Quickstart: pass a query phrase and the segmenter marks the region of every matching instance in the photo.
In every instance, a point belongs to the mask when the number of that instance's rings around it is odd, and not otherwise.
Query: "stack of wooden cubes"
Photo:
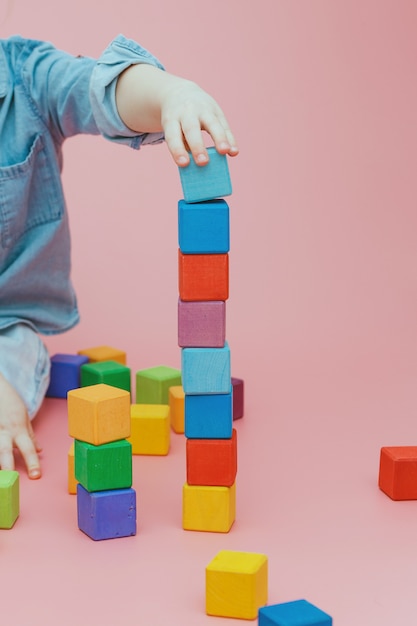
[[[230,349],[226,339],[226,301],[229,296],[229,257],[230,241],[229,208],[223,197],[232,193],[226,156],[220,154],[213,148],[209,148],[210,163],[201,168],[192,161],[186,168],[179,168],[184,198],[178,202],[179,266],[178,341],[181,350],[182,385],[185,395],[186,481],[183,488],[183,529],[228,533],[235,519],[236,502],[235,481],[237,469],[237,443],[236,432],[233,428],[233,398]]]
[[[127,439],[131,434],[130,399],[130,392],[102,383],[68,391],[68,413],[69,435],[74,438],[75,476],[77,482],[77,507],[78,527],[93,540],[99,540],[136,535],[136,493],[132,486],[132,446]]]

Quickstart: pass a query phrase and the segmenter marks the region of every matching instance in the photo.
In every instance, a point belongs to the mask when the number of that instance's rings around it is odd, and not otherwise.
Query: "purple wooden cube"
[[[178,300],[178,345],[181,347],[224,347],[225,341],[225,313],[226,303],[223,301],[186,301]]]
[[[80,369],[82,365],[88,362],[88,357],[82,355],[60,354],[56,354],[50,358],[51,365],[50,376],[50,382],[46,393],[46,397],[67,398],[68,391],[81,387],[80,376]]]
[[[244,382],[242,379],[231,377],[232,384],[233,402],[233,420],[235,420],[243,417],[244,413]]]
[[[101,540],[136,535],[136,493],[133,488],[109,490],[94,492],[89,492],[78,483],[77,488],[77,505],[78,527],[93,540]]]

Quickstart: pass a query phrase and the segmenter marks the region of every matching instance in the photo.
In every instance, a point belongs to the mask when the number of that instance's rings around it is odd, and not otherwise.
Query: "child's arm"
[[[136,64],[128,67],[119,77],[116,90],[116,102],[119,114],[126,126],[136,132],[155,132],[163,130],[168,148],[178,166],[185,166],[189,163],[188,148],[197,164],[204,165],[208,162],[208,156],[204,144],[202,130],[207,131],[219,152],[233,156],[237,155],[238,149],[233,135],[222,111],[214,99],[193,82],[184,79],[165,72],[156,67],[146,64]]]

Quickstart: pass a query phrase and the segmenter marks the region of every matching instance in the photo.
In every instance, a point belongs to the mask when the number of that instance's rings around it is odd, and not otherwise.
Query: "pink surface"
[[[35,423],[43,448],[43,479],[33,484],[21,473],[21,515],[13,530],[0,532],[2,600],[1,617],[14,626],[113,624],[128,619],[153,626],[239,623],[204,615],[204,567],[221,548],[264,552],[269,557],[269,599],[272,604],[304,597],[333,616],[337,626],[386,626],[414,620],[417,567],[417,502],[393,502],[377,489],[380,446],[416,445],[417,324],[416,169],[417,124],[416,37],[417,5],[405,0],[347,2],[320,0],[314,2],[213,0],[208,7],[190,0],[116,3],[78,0],[55,7],[57,2],[14,0],[12,14],[1,26],[2,35],[16,33],[49,40],[71,52],[96,55],[118,31],[135,38],[158,54],[170,70],[196,80],[221,101],[240,143],[241,155],[229,163],[234,191],[228,202],[231,210],[230,296],[227,306],[227,336],[232,352],[232,374],[245,380],[246,416],[238,422],[237,522],[228,536],[181,531],[181,489],[185,474],[185,440],[176,434],[167,458],[136,458],[134,468],[140,527],[136,537],[95,543],[76,529],[75,498],[66,494],[66,456],[70,441],[66,431],[65,401],[48,399]],[[84,136],[67,142],[64,177],[73,233],[73,271],[82,317],[80,326],[63,336],[47,339],[51,352],[69,352],[104,343],[127,350],[132,370],[163,364],[179,367],[180,353],[177,344],[177,202],[181,194],[179,176],[163,145],[138,153]]]

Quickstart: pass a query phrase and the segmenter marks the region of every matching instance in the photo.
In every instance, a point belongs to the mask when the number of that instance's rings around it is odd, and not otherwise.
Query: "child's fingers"
[[[28,474],[29,478],[34,479],[40,478],[41,474],[39,458],[36,449],[35,444],[28,431],[24,431],[15,436],[15,441],[16,445],[20,451],[27,467]]]
[[[5,470],[14,470],[15,467],[13,451],[13,443],[11,435],[8,431],[0,431],[0,469]]]
[[[233,135],[223,115],[210,115],[201,118],[201,128],[208,132],[212,138],[218,152],[222,154],[228,154],[231,156],[235,156],[238,152],[237,144]]]
[[[189,164],[189,156],[184,140],[180,123],[176,120],[172,120],[165,124],[164,131],[165,140],[168,148],[174,160],[178,166],[183,167]]]

